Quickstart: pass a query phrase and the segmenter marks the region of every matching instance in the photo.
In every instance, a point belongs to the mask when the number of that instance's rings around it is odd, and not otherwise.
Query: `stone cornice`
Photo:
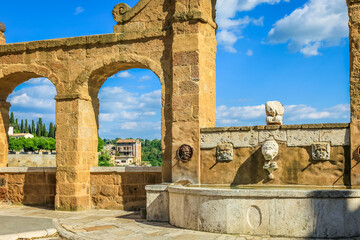
[[[360,4],[360,0],[348,0],[346,1],[348,6],[350,6],[356,4]]]

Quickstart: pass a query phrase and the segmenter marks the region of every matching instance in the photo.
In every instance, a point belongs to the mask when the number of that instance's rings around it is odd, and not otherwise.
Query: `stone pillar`
[[[0,45],[6,44],[5,35],[6,28],[4,24],[0,22]]]
[[[90,97],[68,96],[57,95],[56,100],[56,123],[57,127],[56,138],[57,163],[55,209],[57,210],[74,211],[85,210],[91,208],[90,183],[90,166],[97,166],[97,162],[98,158],[97,153],[97,125],[93,105]]]
[[[349,30],[350,58],[350,93],[351,113],[350,136],[350,142],[351,164],[350,163],[351,171],[351,185],[356,186],[360,186],[360,157],[358,153],[358,149],[360,146],[360,0],[347,0],[348,7],[349,13]]]
[[[171,181],[176,182],[180,180],[187,180],[195,184],[200,183],[200,128],[205,127],[215,127],[215,68],[216,46],[216,25],[214,22],[214,15],[215,1],[205,0],[192,0],[190,5],[186,0],[177,0],[175,4],[172,28],[173,32],[172,55],[172,64],[173,68],[172,77],[172,110],[173,114],[172,119],[172,177]],[[186,162],[180,161],[177,156],[177,151],[182,144],[190,145],[193,149],[193,155],[190,161]]]
[[[10,124],[9,117],[9,109],[11,105],[10,103],[4,101],[0,101],[0,151],[0,167],[7,167],[8,161],[8,138],[9,122]]]

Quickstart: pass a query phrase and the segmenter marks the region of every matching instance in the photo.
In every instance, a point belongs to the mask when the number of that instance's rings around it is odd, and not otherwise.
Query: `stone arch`
[[[105,82],[107,78],[122,70],[127,70],[133,68],[139,68],[151,70],[159,78],[161,86],[165,86],[165,82],[169,75],[161,66],[160,64],[153,60],[147,57],[139,55],[133,54],[125,54],[127,55],[116,56],[99,60],[92,64],[91,67],[83,71],[79,76],[75,82],[74,89],[73,89],[76,94],[82,92],[84,87],[87,87],[89,92],[88,92],[90,96],[96,96],[103,83]]]
[[[10,65],[5,67],[0,70],[0,140],[0,167],[4,167],[7,166],[8,160],[8,140],[9,118],[9,113],[10,103],[6,102],[8,97],[13,91],[16,87],[23,83],[32,78],[43,77],[48,78],[54,85],[57,92],[57,85],[58,87],[59,80],[54,73],[45,67],[35,65],[19,64],[14,65]]]
[[[32,78],[44,77],[50,80],[54,85],[57,91],[58,85],[60,81],[56,75],[52,71],[45,67],[37,65],[31,64],[33,65],[23,64],[17,64],[15,65],[11,65],[4,67],[0,73],[0,101],[5,101],[10,93],[18,86],[23,83]]]

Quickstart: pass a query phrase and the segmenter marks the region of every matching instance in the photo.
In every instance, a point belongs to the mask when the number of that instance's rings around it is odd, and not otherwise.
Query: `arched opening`
[[[0,164],[5,167],[33,167],[31,168],[18,168],[17,172],[5,171],[5,174],[11,179],[16,179],[18,180],[8,182],[9,190],[6,197],[7,201],[17,204],[44,205],[53,206],[55,197],[55,182],[56,168],[43,168],[46,167],[56,167],[56,155],[51,153],[55,153],[55,107],[54,98],[57,91],[52,81],[36,71],[20,72],[15,71],[1,79],[0,95],[1,103],[1,111],[0,132],[1,140],[0,144],[2,151]],[[51,130],[51,141],[49,138],[49,126],[52,121],[53,128]],[[41,72],[46,74],[46,70]]]
[[[162,88],[158,78],[152,71],[145,69],[132,69],[128,70],[124,70],[117,73],[108,78],[102,84],[98,92],[99,105],[98,126],[99,143],[98,147],[99,155],[99,166],[162,166],[161,134],[162,104],[161,96]]]
[[[9,115],[9,128],[8,132],[9,138],[9,144],[8,167],[56,167],[55,136],[56,127],[55,120],[55,103],[56,89],[52,82],[46,78],[32,78],[16,87],[6,100],[11,104]]]

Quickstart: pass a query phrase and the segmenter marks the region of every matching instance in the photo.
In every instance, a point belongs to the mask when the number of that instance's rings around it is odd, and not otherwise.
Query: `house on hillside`
[[[116,166],[125,165],[132,165],[130,164],[140,165],[141,163],[141,143],[140,139],[119,139],[116,143],[116,149],[115,164]]]
[[[28,138],[32,138],[35,136],[29,133],[15,133],[14,135],[13,131],[13,127],[11,126],[10,125],[8,133],[9,137],[17,138],[21,138],[23,137],[27,139]]]

